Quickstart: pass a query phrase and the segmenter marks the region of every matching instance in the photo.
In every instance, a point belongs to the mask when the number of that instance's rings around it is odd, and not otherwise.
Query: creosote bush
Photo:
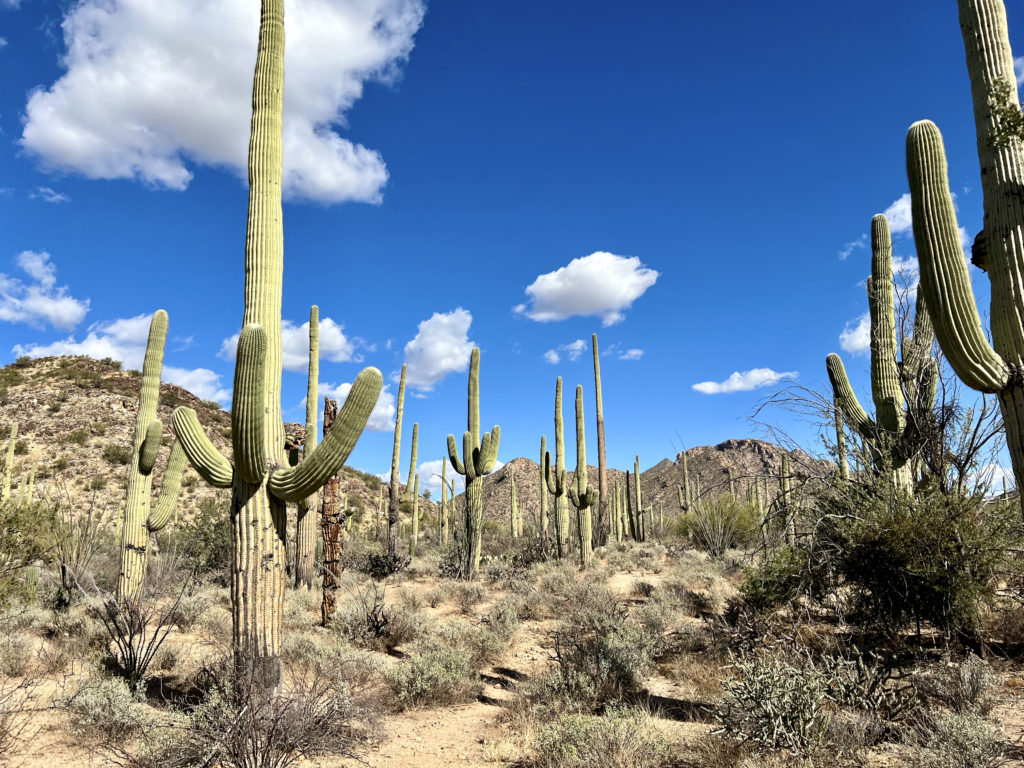
[[[479,693],[482,687],[472,659],[462,648],[441,642],[424,643],[409,658],[385,670],[385,679],[399,706],[403,708],[460,704],[473,700]]]
[[[646,711],[630,708],[611,707],[601,716],[571,714],[563,715],[541,729],[537,736],[532,764],[538,768],[666,768],[675,764],[670,743],[657,729],[650,715]]]

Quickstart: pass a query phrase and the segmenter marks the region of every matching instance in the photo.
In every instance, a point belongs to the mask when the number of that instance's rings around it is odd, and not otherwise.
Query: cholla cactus
[[[253,90],[253,109],[248,161],[250,188],[246,244],[243,324],[238,343],[232,403],[233,466],[209,441],[192,409],[180,407],[174,413],[174,427],[186,454],[201,476],[217,488],[232,488],[232,589],[233,647],[237,672],[265,687],[275,687],[279,681],[285,574],[286,503],[306,498],[319,489],[344,463],[361,433],[378,398],[383,381],[379,370],[366,368],[356,377],[342,410],[324,441],[297,466],[287,467],[280,402],[281,370],[281,314],[283,259],[282,207],[282,114],[284,46],[284,0],[263,0]]]
[[[142,374],[142,383],[136,417],[123,521],[120,527],[121,566],[118,584],[118,597],[123,600],[136,600],[140,595],[146,568],[146,556],[150,535],[164,528],[170,520],[177,504],[183,474],[186,468],[186,458],[179,441],[174,442],[156,506],[151,512],[152,475],[163,436],[163,425],[156,417],[159,400],[159,391],[168,321],[167,312],[158,309],[151,321]]]
[[[573,479],[568,488],[568,496],[577,510],[577,530],[579,542],[581,568],[585,568],[590,564],[593,555],[592,540],[592,520],[591,509],[598,497],[593,487],[587,480],[585,429],[582,386],[577,386],[575,404],[577,463]]]
[[[1004,101],[1016,109],[1018,98],[1014,59],[1009,41],[1005,8],[1001,0],[959,0],[959,13],[972,92],[984,204],[984,229],[974,241],[974,261],[985,268],[991,285],[991,345],[981,325],[961,244],[954,204],[949,188],[947,164],[941,134],[933,122],[921,121],[910,126],[906,144],[914,236],[921,267],[921,289],[931,313],[940,346],[956,375],[973,389],[998,395],[1012,464],[1018,488],[1024,487],[1024,308],[1024,200],[1020,197],[1024,182],[1024,147],[1019,137],[998,137],[1005,120]]]
[[[481,555],[483,513],[482,490],[482,477],[493,471],[500,442],[500,427],[496,425],[491,432],[480,435],[479,394],[480,349],[475,347],[471,352],[468,392],[468,428],[463,437],[463,456],[460,460],[454,435],[448,435],[447,442],[449,459],[456,472],[465,476],[465,493],[467,506],[466,519],[466,548],[464,570],[466,577],[471,580],[477,578]]]

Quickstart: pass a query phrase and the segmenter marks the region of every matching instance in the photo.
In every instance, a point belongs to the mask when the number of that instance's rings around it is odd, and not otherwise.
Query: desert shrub
[[[760,514],[754,505],[739,501],[729,495],[724,495],[712,500],[703,500],[690,505],[690,509],[679,517],[680,532],[689,537],[696,547],[715,557],[721,557],[730,549],[742,547],[751,542],[760,522]]]
[[[996,704],[995,693],[998,683],[988,664],[976,655],[970,654],[963,662],[956,662],[947,657],[937,666],[920,672],[915,679],[916,686],[922,695],[939,702],[952,711],[960,714],[974,712],[986,716]]]
[[[404,608],[396,609],[386,603],[386,588],[372,581],[365,586],[353,585],[350,591],[352,599],[344,609],[337,611],[331,622],[331,629],[338,636],[358,647],[376,650],[391,650],[412,641],[422,634],[426,618],[419,610]]]
[[[465,575],[464,553],[460,542],[454,541],[441,551],[438,566],[438,573],[441,578],[450,579],[462,579]]]
[[[84,446],[89,441],[90,437],[88,430],[84,429],[75,429],[67,435],[67,440],[72,443],[79,446]]]
[[[102,457],[109,463],[113,465],[127,465],[131,458],[131,447],[114,443],[110,443],[104,446],[102,453]]]
[[[481,685],[470,655],[457,646],[441,643],[432,643],[425,645],[407,659],[385,670],[384,677],[399,706],[403,708],[450,705],[472,701],[479,693]]]
[[[436,608],[446,601],[450,595],[450,591],[447,585],[439,585],[426,592],[425,599],[431,608]]]
[[[73,734],[90,740],[111,745],[119,745],[135,737],[152,724],[152,718],[148,710],[135,696],[126,682],[116,678],[97,678],[84,682],[75,692],[62,701]]]
[[[28,639],[20,634],[12,632],[0,636],[0,672],[7,677],[22,677],[27,671],[32,661],[33,649]]]
[[[184,523],[174,535],[173,541],[179,557],[199,576],[212,578],[215,583],[225,586],[229,583],[232,557],[232,544],[231,522],[227,502],[208,497],[202,500],[195,515]]]
[[[367,552],[362,558],[358,565],[358,569],[375,580],[381,581],[392,575],[400,572],[409,566],[410,558],[395,554],[390,554],[386,552]]]
[[[460,583],[452,585],[451,594],[451,599],[461,614],[468,615],[484,598],[486,594],[482,585],[475,583]]]
[[[977,713],[951,713],[939,715],[929,729],[920,739],[923,749],[915,750],[912,760],[913,768],[994,768],[1006,764],[1001,735],[998,729]]]
[[[827,606],[836,594],[844,595],[843,611],[851,618],[894,636],[908,626],[929,622],[948,636],[958,633],[973,634],[978,626],[982,608],[993,601],[997,577],[1007,561],[1007,552],[1021,540],[1019,513],[1005,505],[984,503],[980,495],[968,496],[923,489],[916,497],[897,491],[885,477],[871,481],[846,483],[840,488],[822,487],[813,498],[817,523],[812,534],[793,547],[783,547],[752,572],[742,590],[749,605],[769,609],[801,595]]]
[[[20,503],[14,500],[0,503],[0,608],[19,602],[27,601],[32,594],[24,575],[24,567],[38,559],[46,560],[51,557],[52,537],[57,511],[55,505],[41,502]]]
[[[538,768],[659,768],[674,764],[671,747],[668,741],[653,725],[649,714],[641,710],[622,708],[611,708],[601,717],[575,714],[563,715],[541,729],[536,738],[535,755],[532,764]]]
[[[806,754],[821,748],[825,742],[830,722],[827,685],[821,671],[811,663],[794,664],[781,656],[765,654],[735,656],[731,665],[737,677],[723,681],[725,696],[718,713],[724,733],[740,741],[749,742],[766,749],[785,749],[797,754]]]
[[[183,594],[176,607],[169,617],[169,622],[175,625],[181,632],[187,632],[197,625],[203,615],[210,608],[210,600],[202,594]]]

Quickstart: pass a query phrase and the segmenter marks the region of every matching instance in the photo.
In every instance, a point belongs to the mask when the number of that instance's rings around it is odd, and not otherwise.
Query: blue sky
[[[970,94],[954,3],[928,0],[844,3],[498,2],[391,0],[288,0],[286,80],[285,343],[295,369],[284,373],[285,418],[301,421],[305,382],[302,325],[313,302],[334,325],[322,330],[322,391],[335,392],[366,364],[392,376],[406,359],[412,368],[405,422],[420,422],[422,462],[440,463],[446,434],[465,430],[466,363],[473,343],[482,347],[482,421],[504,428],[500,459],[538,455],[540,434],[552,435],[554,379],[565,377],[567,429],[571,434],[573,389],[583,383],[594,460],[591,332],[600,334],[609,461],[625,468],[639,452],[644,468],[685,447],[760,434],[746,418],[772,387],[746,388],[780,373],[825,390],[824,356],[838,350],[867,403],[867,358],[855,332],[867,305],[862,281],[871,269],[865,238],[872,214],[892,209],[897,258],[913,259],[913,238],[897,225],[905,192],[904,137],[909,123],[927,116],[943,129],[964,232],[972,238],[982,219]],[[165,377],[209,398],[229,398],[232,365],[225,351],[241,320],[246,191],[243,170],[258,3],[253,0],[0,0],[0,359],[55,350],[139,358],[148,313],[161,306],[171,315]],[[386,471],[391,451],[387,394],[349,463],[370,472]],[[810,444],[815,430],[779,413],[779,424]],[[975,271],[981,309],[987,309],[987,280]],[[1011,35],[1024,19],[1010,4]]]

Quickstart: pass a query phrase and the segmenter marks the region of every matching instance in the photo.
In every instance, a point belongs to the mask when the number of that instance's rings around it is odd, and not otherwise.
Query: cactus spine
[[[295,559],[296,567],[295,588],[312,588],[313,584],[317,521],[316,517],[309,512],[317,508],[317,497],[315,493],[307,497],[299,500],[297,504],[296,549]],[[319,339],[318,318],[318,307],[314,305],[310,308],[309,331],[309,354],[306,405],[306,434],[303,446],[303,459],[317,447],[317,422],[319,359],[318,343]]]
[[[591,508],[598,498],[593,486],[588,483],[587,474],[584,415],[583,406],[583,389],[579,384],[576,389],[575,408],[577,463],[573,479],[568,488],[568,495],[577,511],[577,530],[579,543],[581,568],[586,568],[592,560],[593,551],[592,542],[592,521]]]
[[[540,474],[540,507],[539,530],[539,536],[543,539],[547,537],[549,524],[548,517],[548,490],[545,478],[544,462],[544,458],[546,454],[546,436],[542,435],[541,440],[539,470]]]
[[[467,510],[466,515],[466,558],[464,571],[468,579],[475,579],[478,573],[481,555],[483,513],[482,492],[482,478],[493,470],[500,442],[500,427],[496,425],[491,432],[480,435],[479,394],[480,349],[475,347],[471,352],[468,392],[468,428],[463,437],[463,457],[460,461],[454,435],[450,434],[447,440],[449,459],[456,472],[465,476]]]
[[[515,481],[514,471],[510,469],[509,475],[511,484],[510,493],[510,531],[512,538],[518,538],[521,534],[521,523],[517,501],[517,495]]]
[[[11,483],[12,479],[15,449],[18,431],[18,422],[14,422],[11,427],[4,470],[2,497],[1,501],[5,502],[9,500],[11,495]]]
[[[884,215],[873,216],[871,229],[872,273],[868,281],[868,293],[871,323],[871,371],[872,393],[877,416],[873,421],[861,406],[849,383],[841,358],[833,352],[825,360],[836,403],[842,410],[846,420],[868,443],[879,469],[892,472],[897,487],[910,489],[914,478],[912,457],[905,455],[904,437],[908,421],[908,409],[919,413],[922,408],[931,408],[934,399],[935,363],[930,358],[933,333],[922,291],[918,293],[913,336],[904,342],[903,362],[898,361],[890,227]],[[910,399],[909,405],[905,400],[904,390]]]
[[[971,388],[998,396],[1017,488],[1024,487],[1024,283],[1024,205],[1019,191],[1024,187],[1024,149],[1018,138],[998,142],[1000,90],[1015,109],[1019,101],[1013,56],[1010,46],[1004,4],[998,0],[959,0],[959,15],[971,85],[984,203],[984,228],[974,241],[975,261],[982,261],[991,285],[991,345],[982,328],[960,242],[954,206],[948,183],[948,168],[941,135],[934,123],[925,120],[911,125],[906,139],[907,169],[911,194],[914,237],[921,265],[921,288],[935,324],[935,335],[953,370]]]
[[[596,406],[599,483],[598,492],[597,514],[599,543],[603,543],[607,539],[610,530],[607,507],[608,495],[608,482],[606,460],[605,434],[598,343],[596,332],[592,337],[592,347],[595,383],[595,396]]]
[[[400,451],[405,388],[406,383],[407,365],[403,364],[401,372],[397,403],[389,492],[388,535],[387,550],[390,555],[397,555],[398,529],[400,518]]]
[[[544,481],[550,494],[554,497],[554,515],[556,547],[556,556],[560,559],[566,555],[568,550],[568,517],[565,494],[566,490],[566,482],[564,460],[564,446],[562,396],[562,380],[560,376],[556,380],[555,411],[555,467],[552,469],[550,453],[544,452]]]
[[[243,326],[239,337],[232,404],[233,467],[207,438],[191,408],[178,407],[173,424],[188,457],[201,476],[217,487],[232,487],[232,537],[233,543],[232,592],[233,644],[236,672],[269,689],[280,681],[280,659],[284,590],[284,532],[286,528],[286,504],[308,496],[322,486],[344,463],[360,435],[381,390],[382,378],[378,370],[367,367],[356,379],[335,424],[321,445],[300,464],[289,468],[283,454],[284,434],[280,403],[281,366],[281,308],[283,268],[282,189],[282,119],[284,51],[284,0],[263,0],[252,99],[253,108],[248,159],[250,188],[246,240]]]
[[[163,425],[156,417],[159,400],[159,391],[168,321],[167,312],[158,309],[151,321],[142,374],[142,383],[137,411],[123,520],[120,532],[121,546],[121,566],[118,584],[118,595],[121,600],[137,600],[140,596],[146,568],[146,555],[150,534],[164,528],[170,520],[176,504],[186,463],[184,454],[178,441],[173,446],[161,492],[155,510],[151,511],[152,474],[162,439]]]

